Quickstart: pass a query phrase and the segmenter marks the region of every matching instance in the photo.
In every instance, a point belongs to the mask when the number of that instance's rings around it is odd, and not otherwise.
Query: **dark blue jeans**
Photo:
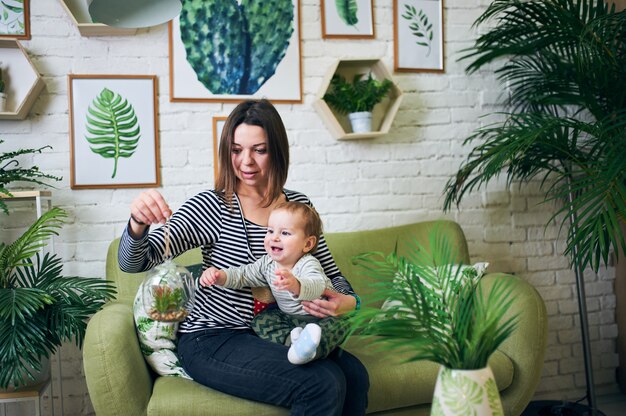
[[[292,365],[287,359],[288,347],[261,339],[251,330],[236,330],[214,329],[185,334],[179,334],[178,351],[179,358],[184,368],[193,379],[199,383],[219,391],[243,398],[291,408],[291,415],[312,415],[329,416],[336,415],[363,416],[366,410],[369,381],[366,369],[358,359],[345,351],[337,349],[328,358],[311,362],[305,365]]]

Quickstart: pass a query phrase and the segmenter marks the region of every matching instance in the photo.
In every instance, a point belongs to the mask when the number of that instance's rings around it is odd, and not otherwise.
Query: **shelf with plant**
[[[7,101],[6,108],[0,114],[0,120],[7,119],[25,119],[37,98],[43,89],[45,85],[41,76],[37,71],[30,60],[26,51],[18,41],[13,39],[0,39],[0,55],[2,59],[3,66],[2,70],[3,79],[5,83],[5,94],[7,94]]]
[[[347,139],[361,139],[378,137],[388,133],[402,101],[402,91],[393,83],[391,74],[380,59],[351,59],[349,60],[340,60],[330,67],[319,91],[318,96],[313,105],[324,123],[334,137],[340,140]],[[356,111],[371,111],[372,127],[363,132],[354,132],[346,114]]]
[[[366,275],[372,278],[374,292],[362,309],[350,316],[351,332],[371,339],[371,344],[391,353],[403,351],[409,353],[409,361],[426,360],[441,364],[431,415],[441,415],[443,407],[448,407],[449,395],[461,382],[475,390],[474,400],[461,403],[457,399],[451,400],[459,406],[457,415],[474,414],[477,408],[491,409],[495,415],[502,413],[499,394],[487,360],[513,332],[517,324],[517,315],[508,314],[514,299],[510,280],[503,277],[486,288],[481,284],[486,264],[480,263],[473,266],[461,264],[459,251],[449,243],[446,237],[435,228],[429,234],[429,248],[415,241],[406,243],[406,254],[374,252],[365,253],[354,258],[353,263],[361,267]],[[474,374],[487,375],[489,380],[482,385],[473,379]]]

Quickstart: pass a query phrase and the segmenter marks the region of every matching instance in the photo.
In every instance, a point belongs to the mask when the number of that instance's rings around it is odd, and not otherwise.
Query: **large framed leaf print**
[[[181,14],[169,23],[170,102],[238,102],[251,98],[265,98],[275,103],[302,103],[302,93],[300,34],[300,0],[183,0]]]
[[[150,75],[79,75],[73,74],[68,76],[69,90],[71,189],[108,188],[153,187],[160,186],[157,93],[157,77]]]
[[[393,6],[394,30],[394,68],[396,72],[444,72],[444,37],[443,0],[394,0]]]
[[[0,38],[6,38],[26,40],[31,39],[30,28],[30,19],[29,6],[30,0],[0,0]]]

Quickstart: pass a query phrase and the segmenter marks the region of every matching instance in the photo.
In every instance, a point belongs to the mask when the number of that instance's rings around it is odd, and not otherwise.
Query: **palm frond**
[[[399,256],[396,251],[386,255],[379,252],[365,253],[353,258],[353,262],[362,267],[364,273],[374,279],[375,294],[360,311],[350,316],[353,332],[370,337],[374,345],[383,350],[408,352],[410,360],[430,360],[452,368],[472,369],[484,367],[490,355],[510,334],[515,327],[516,316],[502,320],[513,300],[508,280],[499,281],[485,296],[480,289],[480,279],[482,275],[473,268],[458,263],[459,253],[435,227],[429,236],[429,250],[414,240],[408,243],[409,250],[407,256]],[[377,304],[385,300],[382,309],[370,305]]]

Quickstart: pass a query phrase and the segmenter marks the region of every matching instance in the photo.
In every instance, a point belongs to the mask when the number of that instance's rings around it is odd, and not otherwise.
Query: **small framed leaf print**
[[[29,6],[30,0],[0,0],[0,38],[7,38],[25,40],[31,39],[30,28],[30,19]]]
[[[444,72],[444,44],[443,11],[443,0],[394,0],[394,9],[393,13],[394,21],[394,68],[396,72]]]
[[[374,11],[374,0],[321,0],[321,9],[322,37],[326,39],[370,39],[375,38]]]
[[[160,186],[157,95],[157,77],[149,75],[72,75],[68,76],[69,90],[71,189],[153,187]]]

